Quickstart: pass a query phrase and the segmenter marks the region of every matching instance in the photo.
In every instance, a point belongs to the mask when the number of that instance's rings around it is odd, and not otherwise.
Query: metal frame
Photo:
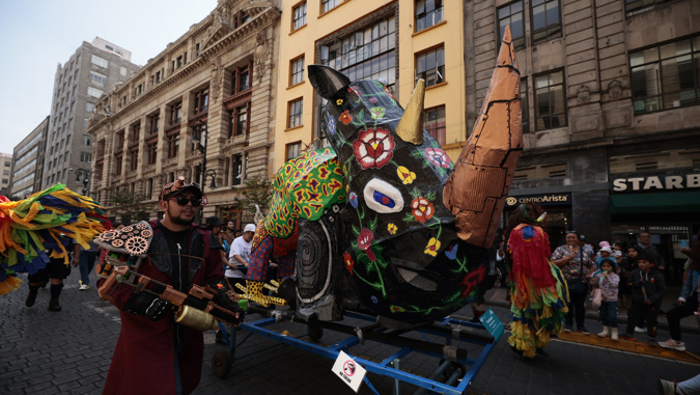
[[[339,322],[311,321],[307,322],[298,320],[293,313],[276,310],[254,308],[253,312],[260,313],[264,318],[243,322],[239,328],[249,332],[240,342],[236,343],[236,331],[219,325],[224,335],[230,354],[227,363],[232,364],[236,349],[242,345],[252,334],[257,334],[288,345],[296,347],[333,360],[337,359],[340,351],[344,351],[369,372],[394,379],[394,395],[401,394],[400,382],[404,382],[419,388],[414,393],[421,394],[426,392],[455,395],[465,394],[472,380],[483,366],[496,343],[495,339],[485,331],[483,325],[456,318],[448,317],[430,324],[415,326],[402,330],[396,330],[381,326],[377,321],[377,317],[354,312],[345,311],[345,316],[367,322],[366,326],[347,325]],[[412,353],[416,353],[440,359],[439,367],[426,377],[400,370],[401,361]],[[386,356],[379,362],[352,356],[351,348],[370,340],[396,347],[400,350]],[[308,332],[301,336],[295,337],[269,328],[270,325],[284,321],[297,322],[307,325]],[[317,329],[325,329],[348,335],[344,340],[336,341],[329,345],[324,345],[313,341],[314,335],[319,339],[322,332]],[[452,345],[453,341],[462,341],[483,347],[476,358],[467,358],[467,350]],[[445,344],[428,341],[427,334],[444,338]],[[379,394],[366,375],[363,381],[375,394]],[[425,340],[421,340],[404,336],[413,332],[420,333]],[[450,369],[456,365],[469,367],[465,369]],[[230,370],[229,365],[222,377]],[[265,350],[259,350],[249,355]],[[446,380],[438,381],[441,377]]]

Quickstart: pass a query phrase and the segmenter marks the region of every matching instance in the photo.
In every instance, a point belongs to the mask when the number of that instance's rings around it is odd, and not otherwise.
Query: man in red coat
[[[120,283],[113,292],[114,304],[120,311],[122,327],[112,360],[103,394],[145,394],[149,395],[166,394],[190,394],[200,382],[203,358],[203,337],[202,332],[175,323],[172,307],[169,303],[145,292],[133,293],[134,288]],[[186,184],[184,177],[180,177],[174,182],[167,184],[160,194],[159,207],[166,214],[161,221],[153,220],[149,222],[155,233],[147,252],[148,258],[143,260],[138,270],[140,274],[169,285],[186,294],[192,285],[205,285],[224,277],[223,263],[217,246],[212,246],[208,231],[200,229],[193,223],[199,212],[203,194],[198,184]]]

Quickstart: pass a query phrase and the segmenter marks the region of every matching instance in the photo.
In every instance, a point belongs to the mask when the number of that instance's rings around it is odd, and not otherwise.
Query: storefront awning
[[[610,214],[657,213],[683,213],[700,212],[700,191],[671,191],[667,192],[636,193],[628,194],[610,194]]]

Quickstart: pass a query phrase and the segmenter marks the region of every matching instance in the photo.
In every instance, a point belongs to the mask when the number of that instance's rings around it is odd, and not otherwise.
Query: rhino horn
[[[408,142],[417,145],[421,145],[423,141],[423,111],[425,91],[425,82],[423,78],[419,79],[404,113],[395,130],[397,134],[404,142]]]

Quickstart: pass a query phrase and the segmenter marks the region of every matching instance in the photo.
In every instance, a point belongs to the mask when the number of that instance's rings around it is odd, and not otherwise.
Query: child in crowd
[[[592,277],[590,282],[592,290],[600,289],[602,293],[602,301],[599,310],[599,314],[604,330],[596,335],[602,337],[606,337],[610,335],[613,341],[618,341],[618,327],[617,308],[619,277],[614,271],[614,261],[609,258],[604,258],[600,263],[600,270],[596,271]]]
[[[599,270],[601,267],[601,261],[605,259],[610,259],[612,255],[612,249],[608,246],[606,246],[601,248],[596,259],[596,264]],[[613,260],[614,265],[614,269],[617,269],[617,263]]]
[[[634,336],[635,324],[639,322],[640,316],[644,315],[646,319],[648,339],[649,342],[655,342],[658,313],[665,290],[665,285],[663,275],[658,271],[651,271],[655,264],[654,259],[644,250],[639,250],[636,261],[638,268],[632,271],[627,280],[628,285],[632,288],[632,300],[629,312],[629,318],[626,333],[620,336],[621,338],[632,341],[637,341]]]

